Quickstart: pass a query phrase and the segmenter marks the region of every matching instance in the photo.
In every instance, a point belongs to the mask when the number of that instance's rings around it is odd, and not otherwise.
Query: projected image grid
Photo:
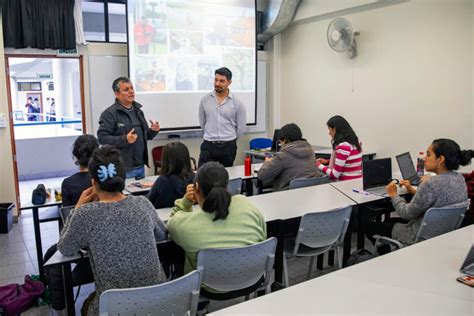
[[[233,76],[232,91],[253,92],[255,88],[255,14],[252,0],[249,8],[232,6],[232,1],[165,1],[137,0],[134,6],[133,40],[131,44],[135,53],[135,64],[131,66],[131,74],[137,93],[182,92],[198,92],[213,90],[214,70],[224,65],[232,70]]]

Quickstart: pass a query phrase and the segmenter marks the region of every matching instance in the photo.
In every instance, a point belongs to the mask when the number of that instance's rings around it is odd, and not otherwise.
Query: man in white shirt
[[[199,121],[204,133],[198,165],[200,166],[209,161],[216,161],[227,167],[232,166],[235,159],[237,148],[236,142],[238,137],[244,135],[246,124],[246,113],[244,104],[239,100],[230,92],[229,87],[231,85],[232,73],[228,68],[223,67],[215,70],[215,78],[214,82],[215,90],[203,97],[200,103],[199,110]]]

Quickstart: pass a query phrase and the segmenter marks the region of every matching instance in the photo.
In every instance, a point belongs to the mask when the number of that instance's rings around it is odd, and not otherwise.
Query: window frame
[[[128,33],[128,1],[126,0],[89,0],[86,2],[102,3],[103,5],[104,30],[105,36],[105,41],[95,40],[86,40],[86,42],[95,43],[100,43],[123,44],[128,44],[129,40]],[[125,11],[126,33],[126,41],[124,42],[110,41],[109,15],[108,5],[109,3],[122,4],[125,6]],[[86,37],[85,33],[83,37]]]

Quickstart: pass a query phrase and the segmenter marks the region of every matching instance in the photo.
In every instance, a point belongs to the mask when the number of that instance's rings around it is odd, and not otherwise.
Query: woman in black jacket
[[[164,146],[162,156],[162,165],[159,176],[152,187],[148,195],[148,198],[156,208],[172,207],[176,199],[182,198],[186,190],[186,185],[193,183],[194,173],[191,167],[189,151],[185,145],[179,142],[172,142]]]

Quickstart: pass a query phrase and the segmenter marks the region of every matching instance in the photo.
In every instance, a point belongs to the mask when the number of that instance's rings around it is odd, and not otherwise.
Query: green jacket
[[[264,241],[267,237],[265,220],[259,210],[253,205],[248,200],[244,195],[236,195],[232,197],[227,218],[222,220],[213,221],[214,213],[207,213],[197,206],[193,211],[192,202],[185,198],[177,200],[168,221],[168,230],[173,240],[184,249],[186,258],[185,267],[185,274],[197,268],[197,254],[199,250],[209,248],[229,248],[240,247],[249,245]]]

